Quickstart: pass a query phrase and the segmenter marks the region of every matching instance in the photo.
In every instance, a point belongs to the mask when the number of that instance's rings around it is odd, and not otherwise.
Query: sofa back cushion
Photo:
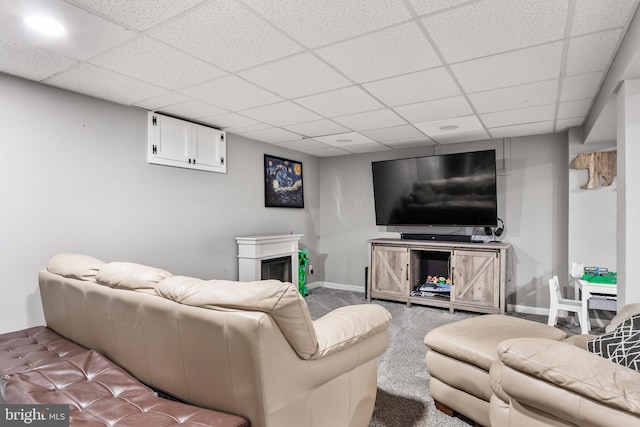
[[[93,280],[98,272],[105,264],[105,262],[89,256],[71,253],[62,253],[52,257],[47,266],[47,270],[52,273],[65,277],[81,280]]]
[[[98,272],[96,276],[96,282],[113,288],[118,288],[136,290],[146,292],[152,292],[160,281],[172,276],[170,272],[160,269],[130,262],[113,262],[103,266]]]
[[[173,276],[160,282],[156,288],[156,294],[179,303],[192,306],[218,310],[223,309],[259,311],[269,314],[274,320],[289,343],[301,359],[309,359],[317,352],[318,342],[312,320],[306,303],[292,283],[269,280],[250,282],[241,282],[221,280],[205,280],[182,276]]]

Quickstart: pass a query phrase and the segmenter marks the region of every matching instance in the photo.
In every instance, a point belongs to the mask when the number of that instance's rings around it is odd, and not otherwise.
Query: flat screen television
[[[480,226],[485,227],[497,225],[496,159],[495,150],[479,151],[372,162],[373,183],[376,221],[376,225],[465,226]]]

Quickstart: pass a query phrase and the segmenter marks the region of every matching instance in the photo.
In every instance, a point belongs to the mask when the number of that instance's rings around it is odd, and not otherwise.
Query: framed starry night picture
[[[302,163],[296,161],[264,154],[264,161],[265,205],[265,207],[279,207],[304,208]]]

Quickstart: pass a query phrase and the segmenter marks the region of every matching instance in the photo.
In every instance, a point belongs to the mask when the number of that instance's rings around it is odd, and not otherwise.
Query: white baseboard
[[[516,312],[526,314],[530,314],[548,316],[549,314],[549,308],[534,307],[514,304],[508,304],[506,308],[508,312]]]
[[[311,290],[315,288],[325,288],[343,290],[355,292],[364,293],[365,291],[364,287],[355,285],[342,284],[324,281],[318,281],[311,283],[307,284],[307,288]]]

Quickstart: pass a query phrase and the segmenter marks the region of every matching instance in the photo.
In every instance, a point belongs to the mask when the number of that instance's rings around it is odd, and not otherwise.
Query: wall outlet
[[[309,274],[311,275],[315,274],[314,273],[313,265],[309,265]]]

